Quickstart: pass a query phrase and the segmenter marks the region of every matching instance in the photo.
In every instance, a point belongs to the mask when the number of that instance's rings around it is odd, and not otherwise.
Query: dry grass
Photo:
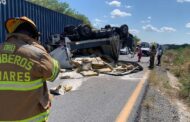
[[[181,48],[174,50],[170,50],[166,51],[165,55],[163,57],[163,61],[164,67],[168,67],[166,68],[170,70],[176,77],[178,77],[179,81],[182,85],[179,92],[179,98],[184,100],[190,103],[190,48],[188,47],[186,48]]]
[[[163,82],[163,87],[166,89],[171,89],[172,87],[170,85],[169,81],[167,80]]]
[[[149,83],[149,87],[154,87],[152,88],[158,91],[162,94],[166,95],[169,98],[174,99],[172,98],[176,96],[176,94],[173,88],[170,86],[169,79],[167,76],[167,75],[166,71],[163,71],[158,68],[154,68],[156,69],[152,70],[150,74],[148,79]],[[151,96],[147,98],[143,101],[143,104],[141,105],[147,109],[150,109],[154,107],[153,104],[154,106],[154,96],[151,97]]]
[[[153,97],[149,97],[143,101],[142,106],[147,109],[151,109],[152,107],[152,110],[154,106],[153,105],[154,101],[154,97],[152,96]]]
[[[161,78],[157,76],[157,74],[155,70],[152,70],[148,79],[149,83],[149,85],[156,87],[160,85],[160,82]]]
[[[170,84],[169,79],[167,75],[166,71],[164,71],[157,69],[155,69],[151,71],[148,81],[149,81],[149,86],[154,87],[154,89],[155,89],[165,95],[169,98],[172,99],[176,99],[178,97],[178,93],[177,93],[176,89],[173,88]]]
[[[154,87],[161,89],[159,90],[165,89],[169,89],[173,88],[170,86],[168,78],[166,72],[162,72],[157,70],[158,69],[155,69],[151,71],[148,81],[149,81],[149,85],[150,85]]]

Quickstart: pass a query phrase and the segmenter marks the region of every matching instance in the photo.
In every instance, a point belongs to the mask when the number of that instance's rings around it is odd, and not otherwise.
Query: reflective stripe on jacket
[[[37,122],[46,121],[49,113],[50,101],[49,93],[48,92],[46,80],[50,81],[54,81],[59,73],[59,66],[58,62],[54,59],[50,57],[50,56],[42,46],[38,44],[35,40],[25,35],[21,34],[13,34],[9,35],[7,40],[4,44],[0,45],[0,104],[0,110],[1,112],[0,117],[0,121],[10,121]]]

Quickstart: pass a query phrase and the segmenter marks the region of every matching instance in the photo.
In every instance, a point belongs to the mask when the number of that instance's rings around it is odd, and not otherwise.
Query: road
[[[129,121],[134,121],[140,103],[146,86],[146,81],[140,87],[139,84],[144,80],[142,80],[146,72],[146,68],[144,70],[138,73],[124,76],[110,76],[104,75],[96,77],[86,78],[82,79],[81,85],[77,89],[62,96],[56,96],[53,101],[49,119],[49,122],[105,122],[124,121],[128,120]],[[120,56],[120,60],[136,60],[136,58],[132,59],[127,56]],[[144,67],[148,67],[147,66],[148,59],[144,58],[141,63]],[[50,88],[64,81],[59,81],[55,83],[48,84]],[[73,82],[77,84],[77,79]],[[137,96],[137,100],[135,99],[135,95]],[[139,93],[137,90],[139,89]],[[130,109],[131,106],[131,111]]]

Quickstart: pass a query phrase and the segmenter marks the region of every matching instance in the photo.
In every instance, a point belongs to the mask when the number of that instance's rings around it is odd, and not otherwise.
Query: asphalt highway
[[[77,89],[66,94],[62,96],[56,96],[53,101],[52,106],[50,113],[49,122],[114,122],[135,121],[136,116],[138,112],[139,106],[143,97],[145,89],[147,84],[146,79],[148,62],[148,58],[143,58],[140,64],[144,67],[143,71],[137,73],[124,76],[112,76],[104,75],[96,77],[84,78],[80,80],[80,84]],[[120,56],[120,60],[136,61],[136,58],[131,58],[128,56],[122,55],[124,56]],[[57,82],[47,84],[50,88],[59,84],[64,80],[58,80]],[[80,79],[73,79],[75,84]]]

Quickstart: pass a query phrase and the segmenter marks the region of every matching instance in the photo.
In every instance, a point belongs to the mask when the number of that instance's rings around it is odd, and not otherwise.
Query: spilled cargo
[[[126,25],[122,25],[121,27],[117,27],[105,26],[106,27],[99,30],[94,30],[89,27],[90,26],[84,25],[79,25],[78,27],[72,26],[66,26],[64,34],[60,35],[60,40],[57,40],[52,38],[52,42],[51,40],[48,45],[53,49],[56,48],[50,54],[56,59],[60,62],[61,67],[67,69],[71,69],[85,77],[92,76],[97,76],[100,74],[116,75],[117,76],[121,75],[125,75],[133,72],[142,70],[142,67],[136,63],[130,62],[118,61],[118,60],[120,53],[120,49],[122,46],[122,41],[128,38],[129,33],[128,32],[128,26]],[[64,78],[72,78],[69,76],[61,77]]]

